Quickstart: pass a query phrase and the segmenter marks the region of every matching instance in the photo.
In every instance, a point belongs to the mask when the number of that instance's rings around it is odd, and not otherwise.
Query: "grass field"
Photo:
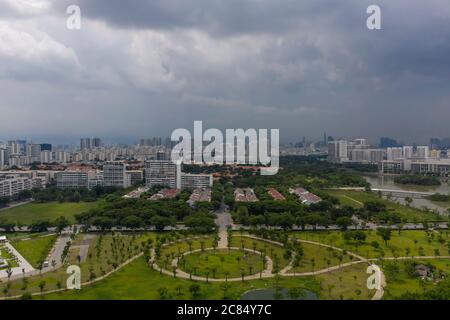
[[[311,244],[303,243],[300,245],[302,246],[304,255],[301,257],[299,265],[289,270],[289,273],[298,273],[316,271],[338,265],[346,263],[352,261],[349,255],[343,253],[333,249]]]
[[[275,286],[286,288],[303,288],[316,292],[320,291],[319,283],[311,277],[295,278],[277,278],[239,282],[220,283],[207,282],[197,282],[161,275],[149,267],[142,258],[140,258],[100,283],[87,287],[82,288],[79,292],[72,291],[44,296],[43,299],[88,300],[110,300],[137,299],[146,300],[169,299],[187,299],[210,300],[223,299],[224,295],[229,299],[239,299],[244,292],[258,288],[272,288]],[[192,284],[197,284],[201,287],[198,295],[194,296],[189,289]]]
[[[399,274],[392,281],[388,281],[385,293],[384,299],[394,299],[407,292],[414,293],[422,293],[426,290],[432,289],[437,281],[430,280],[423,280],[418,277],[412,277],[407,274],[404,269],[404,262],[389,262],[394,263],[399,266]],[[421,264],[425,264],[429,263],[436,267],[436,270],[442,270],[447,276],[450,272],[450,259],[427,259],[425,260],[415,260],[416,263]]]
[[[8,264],[9,267],[13,268],[18,266],[17,262],[13,255],[11,254],[7,251],[5,246],[0,245],[0,257],[6,260],[7,260]]]
[[[243,246],[249,249],[256,249],[256,251],[262,252],[269,256],[273,260],[274,271],[283,269],[284,267],[288,265],[290,259],[285,257],[286,250],[281,246],[264,241],[260,240],[253,239],[246,237],[242,237],[236,234],[231,238],[231,247],[236,247],[240,248]]]
[[[37,267],[37,265],[45,259],[52,247],[55,240],[57,236],[55,235],[44,236],[40,235],[34,235],[27,239],[14,239],[10,242],[14,247],[33,267]]]
[[[180,255],[185,252],[199,249],[204,248],[208,248],[212,247],[213,237],[209,236],[204,236],[202,237],[198,236],[188,240],[180,239],[178,241],[166,245],[161,247],[160,255],[157,254],[156,262],[158,266],[163,267],[169,269],[170,263],[175,257]]]
[[[379,202],[384,203],[389,211],[397,213],[400,217],[406,221],[411,222],[434,221],[438,220],[442,220],[442,218],[433,213],[429,212],[424,212],[415,208],[395,203],[386,199],[378,197],[377,193],[371,193],[359,191],[342,191],[326,191],[331,195],[337,197],[340,201],[342,205],[350,206],[356,208],[363,208],[364,202],[371,201],[375,201]]]
[[[339,231],[323,232],[295,232],[291,235],[300,239],[311,240],[327,244],[331,244],[340,248],[345,249],[369,258],[377,258],[384,254],[385,257],[402,256],[414,256],[437,255],[450,255],[450,235],[449,231],[442,231],[428,232],[420,230],[403,231],[399,234],[396,230],[392,232],[391,238],[386,245],[380,236],[376,235],[376,231],[365,231],[367,237],[365,241],[361,243],[344,241],[343,233]],[[371,242],[377,242],[380,248],[375,248]]]
[[[367,268],[367,264],[359,264],[351,266],[338,270],[317,276],[317,278],[320,282],[322,299],[327,299],[338,300],[343,299],[364,300],[371,299],[375,292],[367,289],[367,284],[366,284],[368,275],[366,272]]]
[[[56,202],[52,202],[48,203],[30,203],[9,209],[0,212],[0,219],[16,223],[29,224],[35,220],[48,220],[52,221],[61,216],[66,217],[70,222],[74,223],[74,215],[88,210],[96,206],[97,202],[62,203]]]
[[[60,286],[65,287],[67,278],[66,269],[68,265],[79,265],[81,269],[81,279],[83,283],[93,278],[100,277],[113,269],[131,257],[139,253],[142,248],[140,245],[142,241],[155,236],[147,234],[136,236],[123,236],[115,233],[114,237],[110,234],[101,236],[97,235],[92,235],[88,241],[85,237],[85,234],[78,234],[74,240],[66,258],[65,265],[58,270],[26,278],[27,280],[25,287],[23,280],[10,281],[11,286],[8,293],[9,296],[22,295],[25,291],[32,293],[40,291],[39,285],[43,280],[45,283],[44,291],[56,289]],[[28,259],[37,259],[38,255],[31,256],[34,254],[30,248],[35,248],[37,253],[39,250],[38,241],[42,248],[44,238],[47,242],[50,237],[42,238],[35,238],[31,240],[22,241],[14,240],[18,245],[12,244]],[[89,245],[87,256],[85,261],[79,263],[78,259],[81,249],[80,245]],[[20,250],[25,243],[28,256]],[[0,283],[0,293],[5,287],[5,283]]]
[[[265,263],[258,254],[254,253],[231,250],[224,249],[222,250],[199,252],[193,253],[185,256],[179,264],[180,268],[186,272],[193,271],[193,275],[206,276],[207,271],[210,278],[234,278],[241,277],[241,272],[244,272],[245,276],[258,273],[264,269]]]

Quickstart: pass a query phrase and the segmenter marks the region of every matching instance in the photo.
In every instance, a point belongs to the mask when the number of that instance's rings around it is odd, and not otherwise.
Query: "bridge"
[[[370,189],[375,192],[380,192],[384,195],[390,195],[394,197],[403,198],[409,197],[414,198],[422,198],[433,195],[435,193],[429,192],[412,191],[404,190],[393,189],[375,188]]]
[[[384,195],[390,195],[394,197],[401,198],[411,197],[412,198],[422,198],[433,195],[435,193],[429,192],[412,191],[395,189],[379,188],[372,188],[370,189],[374,192],[380,192]],[[359,187],[341,187],[339,188],[332,188],[331,190],[363,191],[365,190],[365,188]]]

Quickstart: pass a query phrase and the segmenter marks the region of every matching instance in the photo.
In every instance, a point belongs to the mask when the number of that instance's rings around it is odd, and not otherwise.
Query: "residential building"
[[[57,186],[57,188],[62,189],[70,189],[89,188],[89,177],[87,171],[63,171],[61,172],[57,172],[55,175]]]
[[[176,164],[169,160],[150,160],[145,162],[145,169],[146,185],[149,187],[158,186],[162,186],[174,189],[181,189],[181,164]]]
[[[187,190],[202,189],[211,188],[213,185],[213,175],[209,174],[193,174],[181,173],[181,188],[182,190],[189,189]]]
[[[129,181],[126,176],[126,166],[124,161],[107,161],[103,166],[103,182],[104,186],[118,187],[125,188],[129,186]]]
[[[18,194],[22,191],[27,190],[31,190],[33,187],[33,180],[28,178],[25,178],[20,177],[16,178],[6,179],[4,180],[0,180],[0,197],[11,197]]]

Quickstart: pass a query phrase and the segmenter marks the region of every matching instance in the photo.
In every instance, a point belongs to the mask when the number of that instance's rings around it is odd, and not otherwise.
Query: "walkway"
[[[17,263],[20,265],[17,267],[12,268],[11,267],[12,275],[10,279],[18,278],[17,277],[25,275],[32,273],[35,269],[33,267],[9,242],[5,242],[5,247],[9,249],[13,256],[14,255],[17,259]],[[0,270],[0,279],[4,278],[8,278],[7,270]]]

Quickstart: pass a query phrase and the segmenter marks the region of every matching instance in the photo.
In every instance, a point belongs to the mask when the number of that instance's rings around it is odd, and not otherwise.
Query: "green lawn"
[[[34,220],[45,220],[47,219],[51,221],[61,216],[66,217],[69,221],[74,222],[74,215],[88,210],[96,206],[98,202],[82,202],[76,203],[68,202],[64,203],[54,202],[48,203],[30,203],[16,207],[0,212],[0,219],[17,223],[25,224],[29,224]]]
[[[244,292],[258,288],[272,288],[277,285],[284,288],[304,288],[316,292],[320,291],[319,283],[313,277],[269,279],[233,282],[228,282],[228,288],[225,289],[224,283],[203,282],[193,281],[171,277],[166,275],[161,275],[146,264],[143,258],[140,258],[126,267],[99,283],[83,288],[78,292],[72,291],[44,296],[43,299],[70,300],[119,300],[126,299],[155,300],[163,298],[168,299],[195,299],[204,300],[223,299],[224,293],[228,299],[239,299]],[[201,287],[198,296],[193,296],[189,289],[192,284],[197,284]],[[160,291],[167,291],[162,298]],[[161,290],[162,287],[167,290]]]
[[[0,257],[6,260],[7,260],[8,264],[9,267],[13,268],[18,266],[17,262],[13,255],[11,254],[7,251],[5,246],[0,245]]]
[[[331,245],[354,252],[368,258],[377,258],[384,254],[385,257],[402,256],[450,255],[450,236],[449,231],[442,231],[428,232],[420,230],[401,231],[400,235],[397,231],[392,231],[391,239],[386,245],[379,235],[374,230],[370,231],[364,231],[367,236],[366,241],[361,243],[350,241],[345,241],[343,237],[343,232],[339,231],[323,232],[293,232],[292,235],[300,239],[311,240]],[[377,242],[380,248],[375,248],[371,242]]]
[[[436,281],[423,280],[418,277],[412,277],[407,274],[404,269],[404,262],[401,261],[397,262],[390,262],[398,265],[400,272],[391,280],[387,279],[387,287],[386,287],[384,299],[394,299],[398,297],[407,292],[414,293],[422,293],[426,290],[432,289],[436,283]],[[427,259],[425,260],[414,260],[418,264],[425,264],[429,263],[435,266],[436,270],[442,270],[448,276],[450,272],[450,259]]]
[[[64,267],[58,269],[54,271],[26,278],[27,279],[26,288],[24,289],[24,284],[22,279],[16,280],[10,282],[9,296],[22,295],[25,291],[32,293],[39,292],[39,283],[45,280],[45,286],[44,291],[57,289],[59,284],[65,287],[68,276],[65,271],[69,265],[75,265],[79,263],[78,258],[80,251],[80,246],[89,244],[88,254],[85,261],[80,263],[82,282],[89,281],[91,277],[98,277],[105,274],[131,257],[137,255],[142,249],[140,241],[155,237],[150,234],[139,235],[135,237],[126,235],[115,234],[113,238],[110,233],[102,236],[98,235],[90,235],[90,240],[85,238],[85,234],[78,234],[74,240],[67,256]],[[31,240],[21,241],[17,239],[12,243],[20,252],[19,248],[25,250],[29,256],[28,257],[21,251],[25,258],[30,259],[34,249],[39,252],[38,242],[42,245],[42,241],[49,238],[39,238],[35,237]],[[0,283],[0,293],[4,290],[6,283]],[[35,255],[35,260],[40,255]],[[17,245],[13,244],[17,242]]]
[[[283,269],[284,267],[288,265],[289,261],[285,256],[286,250],[281,246],[261,240],[252,239],[244,236],[242,237],[236,234],[234,234],[231,240],[231,247],[245,248],[252,249],[256,249],[256,251],[262,252],[269,256],[272,259],[275,271]]]
[[[180,261],[179,265],[181,269],[187,272],[192,271],[194,275],[205,276],[208,271],[210,278],[224,278],[228,275],[228,278],[234,278],[241,277],[241,271],[247,276],[248,275],[258,273],[264,269],[265,263],[258,254],[245,251],[246,252],[224,249],[222,250],[198,252],[187,255]]]
[[[45,260],[55,241],[57,236],[56,235],[44,236],[41,235],[37,236],[36,235],[26,240],[18,239],[10,241],[14,247],[32,266],[37,267],[40,261]]]
[[[321,293],[321,299],[327,299],[338,300],[343,299],[364,300],[371,299],[375,292],[367,289],[367,279],[369,275],[366,272],[367,268],[367,264],[358,264],[317,276],[318,281],[320,281]]]
[[[380,197],[375,193],[364,192],[360,191],[340,191],[326,191],[331,195],[337,197],[340,201],[342,205],[350,206],[356,208],[361,208],[365,202],[370,201],[375,201],[379,202],[384,203],[389,211],[397,213],[401,218],[409,222],[414,222],[431,221],[442,220],[442,218],[433,213],[429,212],[425,212],[412,207],[410,207],[396,203]]]
[[[301,243],[301,247],[303,248],[303,256],[300,258],[299,265],[292,268],[288,273],[299,273],[315,271],[346,263],[352,261],[349,255],[338,251],[333,249],[311,244],[305,243]]]

